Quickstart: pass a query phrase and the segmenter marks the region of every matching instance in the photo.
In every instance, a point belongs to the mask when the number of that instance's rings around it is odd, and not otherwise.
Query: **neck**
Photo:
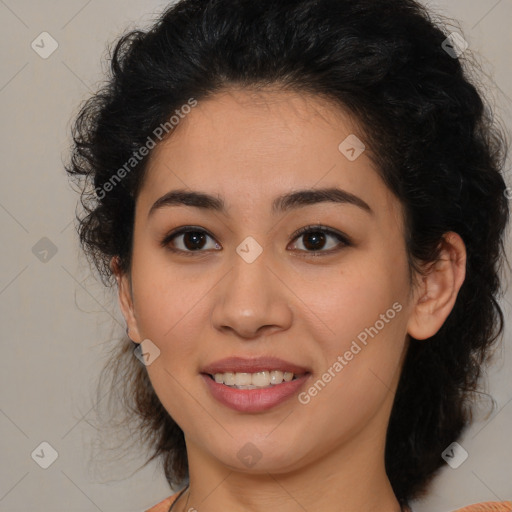
[[[296,512],[300,510],[330,512],[350,512],[363,510],[367,512],[400,512],[400,505],[394,494],[385,470],[384,461],[385,439],[376,439],[373,435],[375,428],[367,428],[351,439],[350,444],[333,445],[329,453],[317,453],[308,464],[286,471],[262,470],[250,473],[235,470],[220,463],[187,439],[190,482],[189,488],[177,505],[176,511],[203,510],[218,512],[228,510],[243,510],[249,512],[267,512],[269,508],[277,509],[281,512]],[[185,500],[188,504],[184,510]]]

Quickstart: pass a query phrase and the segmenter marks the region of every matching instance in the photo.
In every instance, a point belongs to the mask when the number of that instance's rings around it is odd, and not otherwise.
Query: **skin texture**
[[[351,117],[321,98],[274,90],[256,92],[245,89],[231,89],[198,103],[170,136],[152,151],[145,181],[137,196],[131,274],[121,274],[114,262],[121,308],[133,341],[152,340],[161,354],[146,370],[164,407],[184,431],[189,461],[190,488],[173,509],[266,511],[271,507],[283,511],[400,511],[383,466],[386,429],[409,335],[418,343],[438,332],[452,308],[465,274],[465,247],[457,233],[447,233],[441,260],[411,288],[405,247],[401,204],[380,179],[369,156],[370,146],[355,161],[349,161],[337,147],[351,133],[365,140]],[[311,369],[306,390],[344,354],[362,331],[374,325],[397,302],[402,309],[305,405],[294,396],[275,408],[259,413],[241,413],[216,402],[200,376],[202,366],[228,356],[275,356]],[[299,189],[314,189],[336,186],[360,197],[371,207],[372,214],[352,204],[317,203],[274,215],[270,207],[274,197]],[[167,206],[147,215],[155,200],[174,189],[196,190],[224,198],[227,214],[186,206]],[[174,253],[158,244],[168,233],[179,226],[191,226],[211,232],[202,250],[190,256]],[[327,233],[319,256],[312,255],[304,235],[291,238],[296,229],[319,223],[344,234],[354,243],[348,247]],[[235,250],[250,235],[264,250],[253,263],[247,263]],[[236,455],[250,441],[261,453],[261,460],[249,469]],[[184,235],[168,243],[186,251]]]

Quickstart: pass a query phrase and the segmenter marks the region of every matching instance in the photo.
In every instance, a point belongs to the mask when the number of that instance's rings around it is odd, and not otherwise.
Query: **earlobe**
[[[435,263],[429,265],[426,275],[422,276],[422,282],[417,289],[415,302],[408,324],[408,334],[414,338],[422,340],[435,335],[442,326],[454,307],[457,296],[465,278],[466,266],[466,248],[462,239],[456,232],[449,232],[444,235],[439,258]]]
[[[119,266],[119,261],[117,255],[111,259],[110,266],[116,278],[118,289],[118,296],[120,308],[127,325],[127,334],[131,340],[137,343],[140,343],[141,339],[135,316],[130,279],[129,275],[121,270]]]

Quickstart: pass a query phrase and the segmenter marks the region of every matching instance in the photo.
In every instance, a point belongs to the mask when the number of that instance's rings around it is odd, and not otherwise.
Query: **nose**
[[[272,268],[264,250],[256,260],[249,263],[235,253],[233,260],[233,267],[214,289],[216,294],[212,303],[211,321],[214,328],[227,333],[231,333],[245,339],[254,339],[270,333],[288,329],[292,323],[293,313],[290,307],[290,300],[292,293],[284,283],[284,279]]]

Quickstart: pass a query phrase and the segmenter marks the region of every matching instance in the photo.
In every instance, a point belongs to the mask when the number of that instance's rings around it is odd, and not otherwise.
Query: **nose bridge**
[[[211,318],[213,326],[220,330],[233,330],[243,337],[251,337],[256,336],[262,327],[287,328],[291,321],[291,312],[288,305],[286,289],[275,276],[272,270],[272,252],[270,248],[265,250],[252,237],[248,237],[240,243],[231,259],[232,269],[228,274],[217,291],[218,296],[214,302]]]

